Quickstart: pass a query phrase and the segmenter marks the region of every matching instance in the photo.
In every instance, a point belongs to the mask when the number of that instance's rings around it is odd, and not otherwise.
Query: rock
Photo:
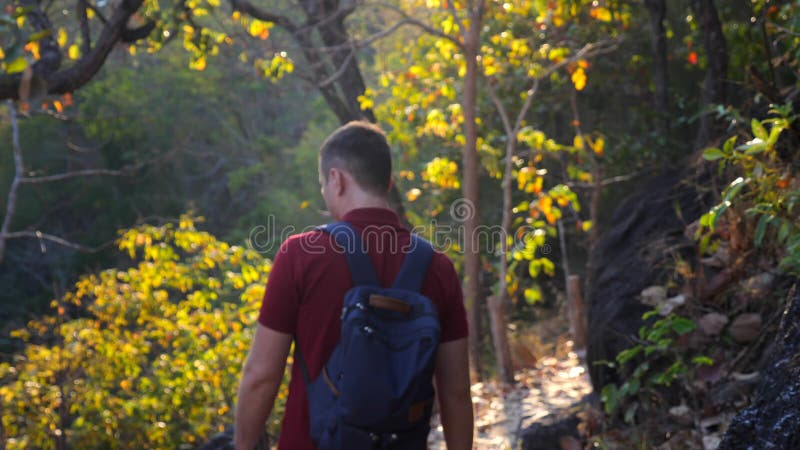
[[[659,310],[659,314],[663,316],[667,316],[675,309],[685,303],[686,299],[685,295],[677,295],[677,296],[666,299],[663,304],[660,305]]]
[[[727,243],[721,242],[718,247],[716,251],[708,257],[700,259],[701,264],[711,267],[719,268],[728,267],[731,262],[731,257],[729,249]]]
[[[583,446],[580,440],[572,436],[564,436],[559,439],[560,450],[582,450]]]
[[[661,306],[666,299],[667,295],[666,288],[662,286],[650,286],[641,291],[641,302],[646,305],[651,306],[655,308]]]
[[[572,442],[564,438],[570,437],[576,440],[580,438],[577,429],[579,421],[576,415],[561,417],[555,414],[551,414],[539,420],[524,430],[520,434],[520,450],[562,450],[562,442]]]
[[[702,438],[703,446],[704,450],[717,450],[720,444],[721,440],[720,436],[715,433],[713,434],[707,435]]]
[[[719,313],[714,312],[703,315],[698,321],[699,328],[708,336],[715,336],[720,334],[722,330],[729,321],[728,317]]]
[[[761,314],[751,313],[746,314],[742,314],[736,317],[730,327],[729,331],[731,335],[736,342],[743,343],[751,342],[757,338],[761,332],[762,322]]]
[[[771,354],[770,363],[766,369],[756,391],[753,403],[733,418],[722,440],[718,450],[761,449],[800,449],[800,283],[797,283],[785,309],[779,329],[775,337],[777,345]]]
[[[775,276],[769,272],[765,272],[751,277],[745,280],[740,283],[738,292],[735,298],[735,303],[738,308],[744,308],[753,302],[757,302],[769,295],[774,284],[775,280]]]
[[[775,281],[775,275],[769,272],[765,272],[751,277],[741,282],[741,293],[749,296],[755,299],[759,299],[769,294]]]
[[[616,208],[607,227],[590,256],[590,284],[587,296],[587,364],[595,390],[599,393],[606,384],[621,380],[617,370],[595,362],[602,361],[613,361],[619,352],[630,347],[632,338],[636,337],[639,329],[643,324],[642,315],[651,309],[641,302],[642,291],[651,286],[660,286],[672,273],[665,263],[673,260],[676,251],[685,261],[694,260],[694,240],[683,235],[687,224],[695,221],[712,206],[713,201],[707,193],[699,193],[694,186],[706,185],[707,175],[691,175],[686,179],[687,170],[685,168],[656,175],[640,186]]]

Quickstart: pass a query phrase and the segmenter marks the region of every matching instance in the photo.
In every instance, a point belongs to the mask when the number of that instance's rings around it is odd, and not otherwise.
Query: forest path
[[[513,386],[502,385],[493,381],[472,385],[472,392],[477,432],[474,448],[481,450],[505,450],[519,448],[519,435],[523,428],[555,412],[568,408],[578,402],[592,390],[587,370],[576,353],[571,351],[572,342],[563,338],[558,340],[563,343],[555,355],[540,358],[534,368],[517,371],[515,378],[516,382]],[[442,428],[439,422],[439,417],[435,416],[432,421],[432,430],[429,436],[429,450],[446,450]]]

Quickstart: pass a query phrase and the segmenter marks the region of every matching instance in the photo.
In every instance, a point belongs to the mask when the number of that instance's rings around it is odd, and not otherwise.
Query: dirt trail
[[[580,361],[577,354],[571,351],[571,341],[565,341],[565,351],[555,353],[561,357],[546,356],[540,359],[534,368],[520,371],[515,376],[516,382],[514,386],[503,386],[493,382],[479,383],[472,386],[473,402],[475,406],[477,435],[474,447],[479,450],[500,450],[515,449],[519,446],[518,439],[523,424],[529,424],[558,410],[565,409],[581,400],[586,395],[592,391],[587,371]],[[433,420],[429,443],[429,450],[446,450],[442,429],[437,415]]]

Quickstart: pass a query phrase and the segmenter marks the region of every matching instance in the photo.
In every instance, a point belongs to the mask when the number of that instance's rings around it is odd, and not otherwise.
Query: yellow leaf
[[[607,8],[601,7],[595,7],[589,12],[592,17],[604,22],[610,22],[612,18],[611,13]]]
[[[266,40],[269,35],[268,23],[255,19],[251,21],[248,30],[249,34],[262,40]]]
[[[33,56],[34,60],[38,61],[41,57],[40,52],[40,47],[39,42],[29,42],[29,43],[25,45],[24,49],[30,52]]]
[[[62,113],[64,108],[63,109],[63,104],[59,101],[57,100],[53,102],[53,104],[55,108],[58,113]]]
[[[189,67],[194,70],[201,71],[205,70],[206,66],[206,60],[205,56],[199,56],[201,57],[195,59],[191,61]]]
[[[594,141],[593,150],[598,156],[603,156],[604,148],[604,140],[602,137],[599,137]]]
[[[581,135],[576,135],[574,138],[573,142],[573,146],[579,150],[583,150],[584,148],[584,141]]]
[[[130,45],[128,49],[129,53],[131,56],[135,56],[137,51],[136,47],[134,45]]]
[[[95,13],[94,10],[90,9],[87,9],[86,14],[87,12],[87,18],[90,20],[94,18],[95,17]]]
[[[576,90],[580,91],[583,90],[586,84],[587,78],[583,67],[580,67],[574,71],[571,77],[571,79],[574,85]]]
[[[411,202],[415,201],[420,195],[421,194],[421,190],[417,188],[412,188],[414,189],[409,190],[406,194],[408,201]]]
[[[585,233],[586,232],[590,230],[592,226],[592,222],[590,221],[585,221],[583,222],[582,223],[582,229]]]
[[[303,201],[302,201],[300,205],[300,209],[304,209],[308,207],[309,205],[309,201],[305,200]]]
[[[74,44],[69,47],[68,52],[68,57],[72,60],[76,60],[80,58],[81,54],[79,47]]]
[[[58,29],[57,38],[57,42],[60,48],[61,47],[65,47],[67,43],[68,39],[68,35],[65,29],[63,27]]]
[[[28,65],[27,60],[23,57],[19,57],[7,65],[6,72],[9,74],[23,72]]]
[[[5,59],[5,54],[1,46],[0,48],[0,60]]]
[[[208,5],[214,7],[219,7],[220,5],[220,0],[207,0]]]

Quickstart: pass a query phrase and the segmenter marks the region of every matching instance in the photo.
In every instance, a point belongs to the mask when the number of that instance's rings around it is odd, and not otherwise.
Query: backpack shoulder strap
[[[430,264],[434,251],[431,243],[419,236],[412,233],[408,249],[400,270],[393,283],[392,287],[416,292],[420,292]]]
[[[369,285],[380,286],[379,282],[372,264],[362,244],[362,241],[358,232],[350,223],[342,221],[330,223],[316,228],[330,234],[345,254],[353,281],[356,286]]]

